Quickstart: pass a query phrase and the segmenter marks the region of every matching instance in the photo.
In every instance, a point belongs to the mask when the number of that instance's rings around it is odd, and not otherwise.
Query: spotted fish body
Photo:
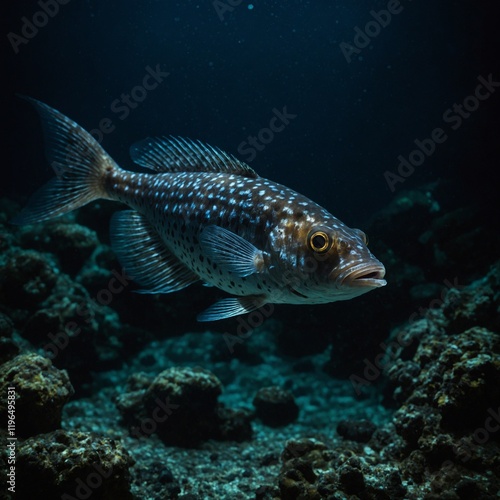
[[[315,304],[349,299],[385,284],[383,266],[368,250],[364,233],[346,226],[327,211],[304,196],[284,186],[258,176],[248,165],[217,149],[202,143],[178,138],[148,139],[131,147],[132,160],[154,173],[135,173],[122,170],[87,132],[59,112],[31,98],[42,116],[49,147],[49,158],[58,176],[42,189],[14,222],[21,223],[39,222],[67,212],[100,197],[124,202],[131,210],[116,212],[111,221],[111,243],[124,269],[149,293],[167,293],[176,291],[198,281],[225,291],[234,296],[220,301],[199,316],[201,321],[215,320],[249,312],[269,303]]]

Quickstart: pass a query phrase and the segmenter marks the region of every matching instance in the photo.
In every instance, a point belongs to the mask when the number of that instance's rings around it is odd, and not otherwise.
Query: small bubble
[[[248,7],[247,5],[248,10],[252,10],[254,9],[254,5],[252,4],[248,4]]]

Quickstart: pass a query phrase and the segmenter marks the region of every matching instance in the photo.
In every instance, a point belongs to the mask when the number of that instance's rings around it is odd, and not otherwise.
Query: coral
[[[288,441],[282,453],[282,460],[283,464],[278,481],[280,493],[280,498],[284,499],[301,498],[314,500],[323,498],[318,490],[317,479],[324,479],[316,471],[328,469],[328,447],[323,443],[317,440],[304,438],[302,439]]]
[[[483,471],[498,470],[500,461],[493,457],[498,456],[498,437],[493,431],[500,423],[498,404],[500,400],[500,339],[496,325],[498,316],[493,313],[499,306],[499,294],[495,291],[500,275],[500,268],[496,264],[485,277],[460,290],[452,289],[446,294],[438,307],[427,311],[425,317],[404,328],[407,341],[399,353],[408,360],[399,359],[387,371],[389,384],[386,391],[402,404],[394,416],[395,429],[406,443],[401,449],[405,473],[419,483],[427,478],[433,495],[453,495],[449,498],[462,498],[466,491],[474,491],[481,495],[495,488],[494,483],[489,484],[484,475],[476,474],[473,486],[462,482],[460,488],[456,484],[464,469]],[[400,332],[396,332],[391,339],[397,338]]]
[[[113,269],[120,269],[116,256],[109,246],[100,245],[93,253],[80,270],[76,278],[77,282],[81,284],[93,295],[97,294],[110,279],[112,276]]]
[[[447,332],[450,334],[458,333],[470,328],[477,326],[482,326],[490,330],[499,332],[500,328],[500,261],[490,271],[485,277],[475,281],[465,289],[451,289],[446,296],[443,306],[443,314],[447,321]]]
[[[238,408],[238,409],[227,408],[219,403],[217,411],[217,427],[213,437],[216,439],[223,441],[230,441],[241,442],[251,440],[253,431],[252,430],[251,421],[253,417],[253,414],[250,410]]]
[[[137,426],[139,423],[141,418],[139,414],[142,410],[142,404],[143,398],[147,389],[151,384],[154,379],[153,375],[149,375],[142,372],[137,372],[130,376],[127,382],[127,386],[124,392],[116,397],[115,403],[121,414],[125,424],[129,426]]]
[[[445,211],[434,218],[428,230],[420,236],[420,240],[432,249],[435,263],[443,272],[448,273],[456,272],[458,262],[461,266],[461,273],[467,272],[475,274],[485,272],[488,265],[496,259],[500,252],[499,239],[491,234],[491,230],[488,226],[477,222],[482,221],[488,216],[488,212],[485,208],[481,209],[476,206],[465,206]],[[477,250],[478,242],[483,242],[481,246],[481,259],[470,258]]]
[[[113,440],[90,433],[72,432],[59,430],[27,439],[19,445],[17,456],[16,475],[16,498],[94,498],[102,500],[131,499],[129,467],[134,463],[121,444]]]
[[[276,386],[271,386],[259,389],[254,398],[253,403],[256,409],[256,414],[264,424],[275,427],[286,425],[296,420],[299,413],[299,409],[291,392]]]
[[[178,367],[165,370],[158,375],[147,389],[143,397],[144,409],[147,415],[153,416],[162,411],[166,417],[164,421],[160,421],[163,417],[158,418],[156,433],[166,442],[181,444],[197,443],[207,439],[215,434],[217,426],[217,399],[222,391],[222,386],[219,380],[209,371],[201,368]]]
[[[16,394],[16,433],[20,436],[33,436],[37,434],[51,431],[60,427],[63,406],[69,399],[73,395],[74,391],[66,372],[53,367],[50,360],[35,354],[24,354],[16,357],[0,366],[0,390],[2,394],[7,394],[7,387],[14,387]],[[0,404],[0,412],[2,423],[7,421],[6,399],[1,399]]]
[[[209,438],[241,441],[251,436],[250,413],[243,410],[229,410],[216,400],[222,391],[222,384],[214,374],[207,370],[197,367],[176,367],[165,370],[153,378],[139,372],[129,379],[127,391],[117,397],[116,404],[133,436],[137,437],[157,433],[165,443],[182,446],[195,446]]]
[[[74,281],[67,274],[61,274],[49,297],[44,300],[33,313],[28,313],[23,321],[18,321],[23,337],[27,339],[36,347],[42,349],[58,368],[67,369],[77,392],[91,380],[91,371],[119,366],[123,361],[125,348],[130,346],[130,352],[136,352],[134,347],[144,341],[143,331],[122,324],[117,313],[106,304],[103,298],[114,300],[114,296],[107,287],[101,287],[101,292],[92,297],[84,287]]]
[[[20,309],[32,309],[48,297],[56,284],[58,277],[58,270],[54,263],[44,255],[32,250],[23,250],[10,253],[3,266],[3,271],[0,276],[0,302]]]
[[[165,464],[158,460],[156,460],[147,467],[147,471],[142,469],[138,470],[137,473],[136,480],[140,482],[144,479],[151,479],[155,487],[154,492],[155,494],[153,498],[177,499],[181,491],[181,486],[174,476],[170,469],[165,466]]]
[[[450,366],[444,372],[438,389],[433,397],[432,402],[442,415],[442,423],[444,427],[464,429],[468,427],[474,428],[482,424],[488,408],[493,408],[500,400],[500,337],[493,332],[476,326],[458,335],[453,344],[442,350],[440,356],[440,364]]]
[[[22,246],[32,248],[44,252],[51,252],[57,257],[60,267],[63,271],[72,275],[76,274],[100,243],[95,232],[87,227],[74,223],[57,220],[43,224],[26,226],[21,228],[19,238]]]
[[[451,342],[449,335],[442,333],[422,338],[413,360],[395,363],[388,371],[391,389],[398,400],[404,400],[405,404],[410,404],[437,409],[443,420],[442,424],[448,428],[473,428],[481,423],[487,409],[494,406],[500,397],[500,339],[496,333],[477,326],[454,336]]]
[[[440,215],[440,206],[436,196],[438,186],[434,184],[410,191],[402,191],[395,196],[389,205],[372,216],[367,228],[372,234],[376,234],[394,251],[400,255],[404,255],[407,262],[418,265],[426,258],[432,257],[431,250],[427,249],[425,243],[417,241],[418,236],[426,232],[433,220]],[[401,238],[400,234],[414,234],[416,238]]]
[[[368,442],[377,428],[374,423],[368,420],[360,420],[356,421],[348,420],[341,420],[337,426],[337,433],[345,439],[346,439],[358,442]]]
[[[285,499],[303,498],[313,500],[319,500],[327,498],[343,498],[347,495],[352,495],[352,498],[374,499],[393,499],[406,498],[407,490],[403,485],[401,475],[395,466],[384,465],[380,456],[374,453],[368,458],[360,459],[363,452],[361,448],[330,448],[324,443],[316,440],[306,439],[288,442],[282,455],[283,463],[278,481],[280,490],[280,498]]]

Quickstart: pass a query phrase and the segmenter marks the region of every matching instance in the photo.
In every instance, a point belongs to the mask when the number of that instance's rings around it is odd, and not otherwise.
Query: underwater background
[[[339,1],[183,1],[39,0],[7,3],[3,8],[3,111],[5,141],[0,200],[0,432],[2,439],[0,498],[194,499],[497,499],[500,491],[500,276],[499,189],[500,73],[495,2]],[[28,226],[9,225],[33,192],[54,175],[45,157],[40,121],[33,107],[15,94],[33,97],[54,107],[90,131],[119,165],[133,171],[129,145],[148,136],[176,135],[201,140],[237,156],[263,176],[303,193],[347,224],[367,232],[370,248],[386,267],[387,286],[350,301],[314,306],[277,305],[271,315],[257,314],[204,325],[195,316],[225,294],[196,284],[172,295],[133,294],[138,287],[125,277],[109,245],[109,220],[121,204],[99,201],[54,221]],[[270,129],[274,116],[287,116],[278,132]]]

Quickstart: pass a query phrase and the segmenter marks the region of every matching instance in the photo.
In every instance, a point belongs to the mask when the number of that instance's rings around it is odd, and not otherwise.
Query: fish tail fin
[[[41,116],[46,144],[46,155],[56,174],[55,178],[51,180],[35,193],[29,201],[28,206],[10,222],[14,224],[27,224],[36,223],[57,217],[83,206],[90,202],[100,198],[109,198],[106,192],[105,183],[106,176],[119,168],[91,134],[61,113],[36,99],[20,96],[34,105]]]

